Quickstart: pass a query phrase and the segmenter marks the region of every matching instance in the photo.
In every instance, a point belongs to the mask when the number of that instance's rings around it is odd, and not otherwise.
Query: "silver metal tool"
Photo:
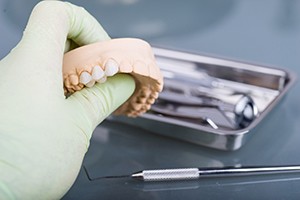
[[[221,176],[235,176],[258,175],[271,174],[300,172],[300,166],[296,165],[292,165],[290,166],[264,166],[256,167],[252,166],[248,167],[240,167],[238,168],[234,167],[212,168],[193,168],[171,169],[149,170],[144,170],[140,172],[135,173],[130,176],[134,179],[137,179],[145,181],[164,181],[183,180],[187,180],[198,179],[202,177]]]
[[[178,104],[174,104],[166,102],[157,101],[157,103],[152,106],[152,111],[155,112],[168,116],[171,116],[184,121],[198,122],[204,125],[206,124],[215,129],[219,129],[219,126],[225,127],[232,130],[236,128],[235,124],[230,121],[228,117],[225,116],[223,112],[221,112],[218,108],[214,107],[202,107],[187,106]]]
[[[252,98],[249,96],[244,94],[238,96],[233,104],[225,102],[217,98],[208,96],[193,96],[176,93],[176,91],[163,91],[160,95],[159,100],[166,102],[168,102],[167,106],[162,107],[163,104],[160,104],[159,101],[152,107],[152,110],[164,114],[169,114],[173,116],[183,117],[190,118],[200,118],[204,119],[208,118],[213,120],[215,124],[225,127],[231,128],[232,130],[240,128],[244,128],[248,126],[259,114],[258,109]],[[210,112],[200,112],[206,107],[212,111]],[[170,106],[172,102],[175,105]],[[216,107],[218,111],[215,109],[211,109]],[[200,108],[196,108],[197,105]],[[208,114],[211,116],[206,116]],[[217,118],[217,120],[213,119]],[[226,115],[231,114],[228,116]],[[219,116],[222,115],[222,117]]]

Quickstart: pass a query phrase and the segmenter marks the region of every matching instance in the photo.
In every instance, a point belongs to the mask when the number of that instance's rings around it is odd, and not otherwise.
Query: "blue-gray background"
[[[300,76],[300,1],[294,0],[189,0],[184,1],[164,0],[91,0],[87,1],[73,0],[73,4],[82,5],[97,18],[112,37],[140,37],[157,46],[211,55],[279,67],[288,69]],[[148,168],[189,167],[259,165],[300,164],[300,116],[299,93],[300,85],[298,81],[282,102],[263,123],[246,145],[236,152],[223,152],[156,135],[149,130],[144,130],[129,126],[105,122],[97,128],[93,137],[90,148],[84,163],[92,178],[126,174]],[[74,186],[64,199],[220,199],[300,199],[300,174],[256,176],[252,177],[221,178],[203,179],[199,181],[168,183],[145,183],[133,181],[125,178],[121,179],[103,179],[91,181],[87,179],[86,173],[82,170]],[[5,0],[0,0],[0,58],[4,57],[17,43],[20,39],[30,13],[33,7],[39,1]]]

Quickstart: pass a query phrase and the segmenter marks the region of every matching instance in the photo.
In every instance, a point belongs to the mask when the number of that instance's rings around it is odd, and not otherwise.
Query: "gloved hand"
[[[133,93],[135,86],[134,80],[128,75],[116,75],[103,84],[97,84],[91,88],[87,88],[75,93],[67,99],[64,95],[62,73],[62,61],[64,52],[69,50],[71,44],[83,45],[109,39],[109,37],[95,19],[87,13],[84,9],[71,4],[57,1],[45,1],[38,4],[33,11],[20,43],[0,62],[0,188],[0,199],[57,199],[62,197],[72,185],[79,171],[84,155],[88,148],[91,135],[96,126],[127,99]],[[75,42],[70,43],[67,38]]]

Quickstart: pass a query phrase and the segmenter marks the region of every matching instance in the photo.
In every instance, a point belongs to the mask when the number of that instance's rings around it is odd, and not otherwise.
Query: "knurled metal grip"
[[[194,179],[198,179],[199,177],[199,172],[198,168],[185,168],[181,169],[173,169],[153,170],[144,170],[142,173],[143,180],[148,181],[156,181],[181,180]]]

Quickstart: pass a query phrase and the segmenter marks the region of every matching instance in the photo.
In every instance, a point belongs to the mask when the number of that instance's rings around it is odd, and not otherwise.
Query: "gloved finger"
[[[32,77],[32,75],[27,73],[28,72],[38,74],[36,84],[32,87],[38,87],[38,82],[45,81],[51,81],[55,80],[62,88],[62,63],[67,37],[79,45],[83,45],[103,40],[109,39],[109,37],[95,18],[90,15],[87,11],[80,7],[65,2],[55,1],[43,1],[35,6],[30,17],[22,38],[20,42],[9,55],[9,59],[16,69],[13,70],[15,74],[20,74],[24,77],[28,76]],[[46,89],[54,89],[52,88],[43,88]]]
[[[135,84],[134,80],[130,75],[126,74],[118,74],[112,77],[111,77],[104,83],[96,83],[93,87],[89,88],[85,88],[80,91],[76,92],[67,99],[67,103],[69,107],[71,115],[77,117],[76,125],[80,127],[81,130],[85,130],[88,139],[90,139],[92,133],[96,126],[115,110],[131,96],[135,88]]]
[[[88,13],[84,8],[76,6],[72,4],[67,2],[53,1],[42,1],[35,6],[32,12],[25,30],[24,32],[23,39],[28,41],[28,39],[31,40],[29,45],[33,46],[32,42],[41,48],[41,44],[47,48],[52,47],[55,49],[63,50],[66,38],[70,39],[80,46],[96,42],[98,41],[110,39],[105,31],[95,18]],[[59,45],[54,47],[54,45]]]

